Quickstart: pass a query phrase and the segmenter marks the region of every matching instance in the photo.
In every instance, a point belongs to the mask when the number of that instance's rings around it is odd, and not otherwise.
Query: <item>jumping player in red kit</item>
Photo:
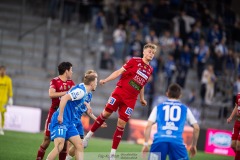
[[[115,89],[112,93],[102,113],[98,117],[95,121],[90,131],[88,132],[83,141],[84,147],[87,147],[88,141],[95,131],[103,124],[106,119],[110,117],[112,113],[118,111],[119,119],[118,117],[117,127],[115,132],[113,136],[113,140],[112,147],[110,155],[110,159],[114,159],[116,150],[121,140],[124,130],[125,126],[134,110],[135,104],[140,92],[140,101],[143,106],[145,106],[148,104],[144,98],[144,87],[152,73],[153,69],[149,64],[153,58],[156,52],[157,48],[158,47],[154,44],[149,43],[144,46],[143,51],[143,58],[137,57],[132,58],[119,69],[115,71],[109,76],[105,79],[99,81],[100,85],[104,84],[115,79],[121,75],[121,77],[117,84]]]
[[[230,116],[227,120],[228,123],[230,123],[230,122],[235,115],[236,115],[236,119],[234,125],[232,133],[232,137],[231,146],[232,148],[235,152],[235,160],[240,160],[240,133],[239,135],[240,131],[240,93],[238,93],[236,97],[235,106]]]
[[[49,145],[51,140],[50,141],[50,137],[49,124],[50,124],[53,113],[58,109],[60,101],[60,98],[67,93],[68,90],[72,88],[71,87],[75,85],[73,81],[71,80],[72,74],[72,64],[69,62],[63,62],[59,64],[58,68],[59,76],[52,79],[50,83],[49,92],[49,97],[51,98],[52,102],[51,106],[48,113],[48,116],[45,123],[45,134],[44,139],[42,143],[39,148],[36,160],[42,160],[44,156],[45,152]],[[67,145],[65,144],[63,149],[59,154],[59,160],[64,160],[66,159],[67,151]]]

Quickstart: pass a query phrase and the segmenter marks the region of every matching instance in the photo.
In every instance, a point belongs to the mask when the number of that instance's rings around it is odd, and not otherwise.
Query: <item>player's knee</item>
[[[240,151],[240,144],[237,144],[235,149],[236,151]]]
[[[83,143],[82,142],[80,143],[75,144],[75,149],[79,151],[82,151],[83,149]]]
[[[233,150],[236,150],[236,144],[233,144],[232,142],[231,147]]]

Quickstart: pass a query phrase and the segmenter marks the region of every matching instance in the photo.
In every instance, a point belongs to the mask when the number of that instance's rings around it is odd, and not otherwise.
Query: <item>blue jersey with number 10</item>
[[[173,142],[178,143],[176,142],[183,143],[182,134],[186,120],[187,116],[187,107],[179,101],[174,100],[168,100],[157,106],[157,115],[156,119],[157,125],[157,132],[154,136],[155,142]]]

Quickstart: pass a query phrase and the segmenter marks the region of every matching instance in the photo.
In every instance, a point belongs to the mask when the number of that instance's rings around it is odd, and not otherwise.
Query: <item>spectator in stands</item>
[[[185,87],[185,81],[187,77],[188,71],[191,65],[191,59],[192,61],[191,55],[192,57],[190,49],[188,45],[184,45],[184,47],[182,51],[181,50],[180,58],[180,62],[177,68],[178,69],[178,73],[176,74],[178,74],[176,80],[179,85],[183,88]]]
[[[178,32],[180,33],[180,37],[181,37],[184,43],[186,42],[188,33],[192,32],[191,31],[191,24],[192,26],[195,22],[195,19],[192,17],[187,15],[186,12],[182,9],[180,13],[180,15],[178,15],[173,18],[174,28],[174,32]]]
[[[201,22],[199,21],[197,21],[193,27],[192,31],[189,33],[188,40],[189,41],[193,43],[193,46],[197,46],[199,44],[201,37]]]
[[[206,86],[206,90],[204,98],[204,102],[207,104],[212,104],[214,93],[214,89],[215,83],[217,79],[215,75],[214,70],[212,65],[208,65],[206,69],[203,71],[202,78],[202,84],[203,82]]]
[[[208,33],[208,42],[211,46],[215,47],[214,46],[220,42],[223,36],[222,31],[220,29],[218,24],[216,22],[210,29]]]
[[[166,30],[162,36],[160,36],[159,41],[161,48],[162,51],[164,55],[167,55],[174,52],[175,48],[174,40],[170,32],[171,31]]]
[[[157,37],[156,33],[154,29],[151,29],[148,36],[147,34],[145,38],[145,43],[151,43],[158,44],[159,43],[158,36]]]
[[[129,13],[129,7],[127,3],[127,1],[120,1],[117,7],[116,7],[117,23],[117,24],[121,24],[125,25],[128,19]]]
[[[4,66],[0,66],[0,98],[0,135],[4,135],[3,127],[4,127],[5,118],[4,113],[5,115],[7,105],[13,105],[13,97],[12,80],[6,73],[6,67]]]
[[[132,57],[136,56],[137,57],[142,57],[142,50],[143,46],[142,37],[140,33],[137,33],[137,34],[134,40],[130,43],[130,47],[128,48],[130,48],[129,55]]]
[[[92,25],[95,31],[96,38],[94,39],[97,39],[98,43],[102,43],[103,41],[103,32],[108,29],[107,22],[106,24],[106,19],[104,14],[103,11],[99,11],[96,15],[93,16],[92,21]]]
[[[234,82],[236,73],[237,63],[237,56],[236,58],[235,54],[232,49],[228,49],[228,53],[225,58],[224,63],[224,73],[226,73],[226,76],[229,82],[230,81],[232,83]]]
[[[174,58],[172,54],[168,54],[168,58],[164,65],[164,71],[166,78],[166,83],[167,81],[166,87],[166,91],[168,87],[172,82],[172,79],[176,70],[176,66],[174,60]]]
[[[140,18],[141,16],[142,31],[142,36],[144,37],[149,34],[151,22],[152,22],[153,14],[151,10],[151,9],[150,5],[149,7],[146,5],[141,6],[143,7],[141,11],[141,15]],[[151,1],[153,0],[149,0]]]
[[[226,45],[226,38],[222,38],[220,43],[217,46],[216,44],[215,51],[214,61],[215,65],[214,64],[215,71],[217,76],[219,76],[223,74],[223,68],[224,62],[226,59],[227,54],[228,56],[228,49]]]
[[[203,39],[201,39],[200,42],[200,44],[194,48],[194,52],[196,56],[197,60],[197,74],[199,81],[201,80],[203,69],[204,71],[205,65],[209,57],[209,47],[205,44],[205,40]]]
[[[94,14],[92,21],[92,25],[96,31],[98,34],[98,32],[102,32],[103,30],[107,30],[107,26],[106,19],[103,12],[101,11],[99,11],[95,16]]]
[[[173,55],[174,53],[174,58],[177,65],[179,64],[180,57],[180,53],[181,51],[183,46],[183,42],[181,38],[180,39],[180,35],[179,32],[175,32],[173,38],[174,47],[175,49]]]
[[[102,69],[114,69],[115,65],[114,67],[113,53],[114,55],[114,48],[112,44],[112,41],[111,40],[107,40],[105,44],[101,45],[100,49],[99,49],[101,54],[100,67]]]
[[[123,54],[125,47],[126,39],[127,37],[126,32],[123,25],[121,24],[119,24],[117,28],[113,31],[114,49],[115,53],[114,55],[116,59],[118,59],[122,60],[122,59],[124,55],[123,56],[124,52]]]

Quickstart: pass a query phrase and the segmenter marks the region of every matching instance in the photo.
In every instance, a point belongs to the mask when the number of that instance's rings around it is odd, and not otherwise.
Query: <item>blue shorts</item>
[[[156,143],[153,143],[151,147],[149,156],[149,160],[165,160],[168,154],[169,157],[169,160],[175,160],[179,159],[184,160],[189,160],[187,150],[184,144],[180,143],[166,142],[160,142]]]
[[[77,122],[79,123],[75,123],[75,126],[81,138],[82,137],[84,136],[84,130],[83,126],[81,122]]]
[[[50,134],[52,142],[55,138],[59,138],[60,137],[66,139],[64,140],[68,140],[70,137],[74,136],[79,135],[79,134],[76,128],[73,124],[69,124],[71,125],[65,123],[59,124],[57,119],[58,115],[59,114],[55,112],[52,117],[50,125]]]
[[[72,137],[78,135],[79,135],[79,134],[76,128],[73,124],[71,125],[60,124],[56,125],[52,128],[50,130],[51,134],[51,138],[52,142],[55,138],[59,138],[60,137],[65,139],[66,140],[67,140]]]

